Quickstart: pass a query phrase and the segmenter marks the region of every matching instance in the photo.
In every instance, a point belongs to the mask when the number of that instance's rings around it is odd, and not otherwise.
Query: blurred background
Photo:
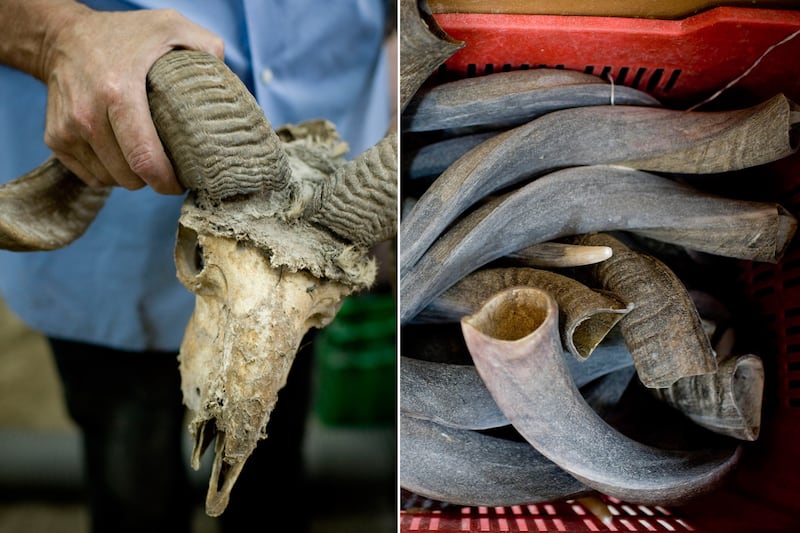
[[[312,533],[394,532],[397,528],[396,441],[395,414],[396,399],[395,316],[394,297],[387,292],[350,297],[335,320],[320,336],[315,351],[313,396],[307,418],[307,433],[304,450],[308,473],[308,498],[299,504],[312,515]],[[84,496],[79,432],[68,417],[61,394],[61,385],[45,339],[22,324],[0,301],[0,533],[89,533],[89,521]],[[203,502],[210,471],[210,460],[196,472],[189,467],[190,442],[187,428],[186,464],[198,491],[193,533],[214,533],[219,530],[216,521],[204,513]]]

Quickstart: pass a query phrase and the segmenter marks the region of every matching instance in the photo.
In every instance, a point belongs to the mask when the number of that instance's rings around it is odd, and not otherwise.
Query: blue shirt
[[[84,3],[99,10],[171,7],[225,39],[226,62],[253,92],[273,126],[319,118],[331,120],[350,147],[351,158],[381,139],[389,123],[389,75],[382,45],[386,8],[383,0],[340,0],[325,3],[308,0],[171,0],[93,0]],[[9,308],[29,326],[49,336],[104,345],[125,350],[177,350],[194,305],[194,296],[176,280],[173,250],[182,196],[162,196],[147,188],[133,192],[117,187],[86,233],[66,248],[48,252],[0,252],[0,291]],[[51,154],[43,142],[46,90],[42,83],[18,71],[0,65],[0,181],[7,181],[34,169]]]

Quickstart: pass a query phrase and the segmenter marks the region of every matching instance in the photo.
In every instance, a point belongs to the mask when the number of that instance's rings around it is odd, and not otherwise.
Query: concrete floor
[[[66,413],[61,397],[60,384],[45,341],[18,321],[0,301],[0,533],[89,533],[87,510],[81,499],[79,435]],[[394,427],[349,428],[327,426],[309,412],[307,439],[304,451],[312,484],[310,498],[324,500],[311,508],[313,533],[395,532],[397,528],[396,441]],[[215,533],[218,529],[215,520],[207,516],[199,506],[195,513],[194,533]],[[207,478],[201,469],[196,480],[204,486]]]

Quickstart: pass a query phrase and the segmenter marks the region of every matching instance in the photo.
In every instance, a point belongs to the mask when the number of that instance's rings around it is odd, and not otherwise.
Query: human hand
[[[91,186],[118,185],[133,190],[148,185],[161,194],[179,194],[184,191],[164,150],[151,118],[146,91],[146,75],[157,59],[172,49],[181,48],[207,51],[222,59],[224,45],[222,39],[172,10],[149,10],[118,12],[94,11],[76,3],[77,9],[59,20],[59,26],[44,45],[40,76],[48,88],[45,135],[45,142],[59,160],[82,180]]]

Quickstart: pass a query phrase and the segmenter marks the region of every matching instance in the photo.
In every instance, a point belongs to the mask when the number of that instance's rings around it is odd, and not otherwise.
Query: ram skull
[[[153,120],[181,183],[190,191],[183,204],[176,240],[175,257],[178,279],[196,295],[195,309],[184,334],[179,356],[184,402],[191,412],[190,430],[194,440],[192,467],[199,468],[201,457],[216,435],[215,454],[206,502],[206,513],[214,517],[225,511],[233,484],[260,439],[266,438],[267,424],[306,331],[329,324],[347,295],[371,286],[378,270],[369,250],[376,243],[393,238],[396,232],[397,190],[397,132],[389,131],[379,143],[351,161],[346,159],[347,145],[340,140],[332,124],[319,120],[273,130],[254,98],[225,64],[207,53],[183,50],[170,52],[157,61],[147,76],[148,94]],[[66,246],[84,232],[105,202],[109,188],[88,188],[54,158],[40,167],[0,187],[0,247],[12,250],[48,250]]]

